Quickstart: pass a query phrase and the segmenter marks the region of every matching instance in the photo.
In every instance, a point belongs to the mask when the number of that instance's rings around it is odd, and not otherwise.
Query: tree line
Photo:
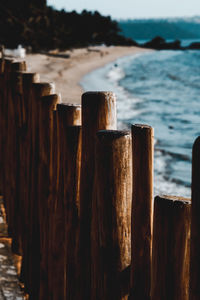
[[[80,14],[75,11],[67,12],[63,10],[60,11],[46,5],[44,1],[42,6],[36,5],[30,1],[29,4],[24,4],[28,2],[23,0],[19,1],[3,0],[0,4],[0,43],[9,48],[14,48],[18,45],[21,44],[26,47],[31,47],[32,51],[37,51],[54,49],[58,49],[62,50],[74,47],[83,47],[83,46],[103,44],[110,45],[135,45],[134,41],[121,35],[120,33],[120,29],[117,22],[112,20],[110,16],[103,16],[97,11],[92,12],[84,10]]]

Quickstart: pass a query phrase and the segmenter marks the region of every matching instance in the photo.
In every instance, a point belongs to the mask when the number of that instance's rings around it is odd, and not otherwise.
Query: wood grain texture
[[[66,132],[68,126],[79,125],[81,121],[81,109],[80,105],[62,104],[58,104],[57,107],[57,148],[56,152],[58,156],[58,186],[57,195],[55,199],[53,215],[53,225],[52,232],[53,230],[52,249],[52,267],[53,271],[52,286],[52,299],[65,299],[66,295],[66,247],[65,243],[66,239],[65,224],[65,207],[64,203],[65,175],[65,146]]]
[[[80,229],[80,180],[81,158],[81,126],[66,126],[65,129],[64,152],[64,174],[63,172],[64,180],[64,214],[65,224],[64,228],[65,232],[65,246],[66,272],[65,295],[67,300],[73,300],[78,299],[80,273],[78,256]]]
[[[53,175],[53,163],[52,159],[53,151],[53,112],[60,101],[59,95],[54,94],[52,95],[44,96],[40,98],[39,105],[39,155],[38,178],[38,199],[39,203],[38,210],[39,215],[40,235],[40,292],[39,299],[43,299],[47,297],[48,285],[48,256],[49,226],[48,228],[49,220],[49,206],[52,201]]]
[[[81,273],[80,292],[79,299],[90,299],[91,293],[91,227],[92,217],[91,213],[92,209],[92,202],[94,183],[95,157],[95,140],[97,131],[107,129],[116,129],[116,99],[114,94],[110,92],[89,92],[82,95],[82,151],[81,174],[80,201],[80,253],[79,251],[80,259],[80,267]]]
[[[2,111],[1,116],[1,120],[2,130],[1,135],[2,153],[1,151],[2,157],[2,175],[3,173],[2,180],[2,191],[4,198],[4,203],[7,213],[6,218],[7,216],[8,229],[8,233],[11,237],[11,229],[9,219],[9,185],[8,178],[9,174],[7,166],[7,159],[8,155],[7,151],[8,139],[8,96],[10,89],[9,82],[10,84],[11,65],[14,61],[10,59],[6,59],[5,61],[4,59],[4,72],[2,75],[2,100],[1,107]]]
[[[4,59],[0,59],[0,129],[1,127],[0,134],[0,172],[0,191],[2,195],[3,193],[3,179],[4,175],[3,170],[3,157],[4,153],[3,148],[4,148],[3,141],[3,136],[4,126],[3,122],[4,118],[3,110],[4,106],[4,93],[5,89],[4,82],[4,75],[5,65],[5,61]]]
[[[190,215],[191,209],[191,201],[188,199],[169,196],[158,196],[155,198],[154,209],[154,222],[153,245],[152,282],[151,300],[177,300],[179,299],[184,300],[189,300],[189,271],[190,249],[190,227],[191,219]]]
[[[19,229],[19,192],[18,178],[19,160],[19,135],[20,105],[22,97],[22,87],[21,72],[26,70],[26,62],[13,62],[10,66],[9,84],[7,116],[7,145],[6,154],[7,160],[6,164],[7,178],[8,188],[9,186],[8,195],[8,199],[9,204],[7,212],[8,216],[10,232],[12,235],[12,250],[17,254],[21,254],[21,241]]]
[[[30,287],[30,295],[31,299],[39,299],[40,268],[40,237],[39,214],[39,210],[38,187],[38,182],[39,160],[39,152],[40,148],[39,141],[39,110],[40,100],[42,96],[46,96],[54,93],[54,85],[51,83],[33,83],[32,86],[31,98],[30,121],[30,126],[31,130],[30,137],[30,158],[29,173],[30,171],[29,180],[30,178],[29,185],[30,213],[30,220],[29,259],[29,271],[30,279],[29,277]]]
[[[10,169],[10,190],[11,188],[10,199],[12,208],[11,211],[11,218],[13,223],[12,236],[12,251],[18,255],[22,255],[22,249],[21,216],[21,209],[20,186],[20,181],[21,179],[19,175],[20,171],[21,162],[20,161],[20,148],[21,136],[22,114],[22,97],[23,99],[22,92],[22,74],[21,70],[20,72],[12,72],[11,76],[12,102],[10,105],[10,110],[12,121],[12,145],[12,149],[10,153],[10,162],[12,166]],[[17,68],[24,70],[24,63],[20,64],[18,63],[11,66]]]
[[[56,109],[53,113],[53,152],[52,159],[53,175],[52,198],[50,198],[49,207],[49,241],[48,245],[49,249],[48,258],[48,268],[49,272],[48,277],[48,288],[49,286],[48,295],[49,299],[53,299],[53,296],[55,288],[54,284],[55,278],[54,274],[56,261],[57,251],[57,246],[56,242],[57,230],[58,226],[57,224],[57,220],[59,220],[56,213],[57,209],[58,198],[59,182],[60,159],[59,152],[58,143],[59,139],[58,116],[58,112]]]
[[[7,60],[5,63],[5,102],[6,100],[4,113],[5,115],[5,141],[4,139],[5,145],[4,161],[5,169],[4,167],[5,181],[5,197],[7,204],[7,219],[8,223],[9,233],[15,239],[16,236],[14,232],[16,228],[14,224],[14,207],[15,203],[16,187],[16,176],[15,178],[16,170],[16,165],[17,161],[16,156],[17,151],[16,147],[17,137],[16,139],[17,129],[17,118],[15,108],[16,108],[15,101],[19,94],[17,91],[18,89],[17,85],[21,83],[18,80],[18,71],[25,70],[26,66],[25,62],[18,63]],[[17,247],[12,249],[17,251]]]
[[[153,129],[149,126],[141,124],[136,125],[132,125],[132,140],[133,162],[133,188],[132,211],[132,253],[131,276],[131,290],[130,299],[139,300],[150,300],[151,272],[151,261],[152,239],[152,223],[153,201]]]
[[[30,155],[30,144],[30,134],[31,130],[29,117],[30,119],[31,97],[31,93],[32,83],[36,83],[39,82],[40,78],[39,74],[35,73],[23,73],[22,76],[22,87],[23,93],[21,110],[22,110],[21,138],[20,147],[20,197],[22,221],[22,226],[21,230],[22,234],[22,246],[23,258],[22,256],[21,279],[24,283],[26,293],[29,291],[29,284],[28,280],[29,268],[29,258],[28,251],[30,232],[30,210],[29,187],[29,181]]]
[[[127,131],[116,131],[102,130],[97,133],[96,149],[95,156],[95,178],[96,210],[94,211],[94,204],[92,213],[96,215],[95,222],[99,232],[91,231],[98,236],[92,235],[92,245],[95,245],[92,249],[94,260],[93,259],[92,286],[92,294],[91,299],[102,299],[106,300],[110,299],[123,300],[128,299],[130,278],[131,248],[131,214],[132,192],[132,160],[131,137],[131,133]]]
[[[200,211],[200,136],[195,141],[193,146],[192,159],[192,195],[191,218],[191,245],[190,268],[190,300],[195,300],[200,299],[200,287],[199,283],[200,273],[200,255],[199,257],[200,249],[200,219],[199,215]]]

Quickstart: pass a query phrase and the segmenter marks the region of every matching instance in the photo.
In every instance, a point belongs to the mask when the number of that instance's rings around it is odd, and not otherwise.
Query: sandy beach
[[[56,86],[56,93],[61,93],[62,102],[69,103],[80,103],[83,90],[79,83],[82,77],[88,73],[109,63],[121,57],[140,53],[150,51],[145,49],[137,47],[120,47],[122,46],[108,47],[103,46],[99,47],[93,47],[78,49],[74,49],[69,51],[63,52],[51,52],[47,54],[30,54],[26,56],[26,60],[28,65],[28,70],[32,72],[36,72],[40,74],[41,80],[43,82],[54,82]],[[101,87],[98,88],[101,90]]]

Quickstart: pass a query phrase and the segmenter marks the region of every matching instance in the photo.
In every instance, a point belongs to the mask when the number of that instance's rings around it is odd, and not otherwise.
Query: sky
[[[48,5],[54,6],[55,8],[60,9],[64,8],[66,11],[70,11],[75,10],[80,13],[83,9],[92,10],[90,11],[98,10],[101,14],[106,15],[110,15],[114,19],[121,19],[150,18],[155,18],[192,16],[200,15],[200,0],[47,0]]]

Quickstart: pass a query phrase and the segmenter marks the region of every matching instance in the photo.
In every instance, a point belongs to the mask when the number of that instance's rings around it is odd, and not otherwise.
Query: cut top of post
[[[77,104],[73,104],[61,103],[62,104],[58,104],[57,107],[58,114],[63,120],[66,124],[67,125],[81,125],[81,105]]]
[[[174,206],[182,205],[186,204],[190,205],[191,203],[191,199],[182,197],[167,195],[160,195],[155,197],[155,199],[158,201],[168,201],[168,204],[170,204]]]
[[[51,94],[53,95],[42,96],[41,98],[42,102],[40,103],[46,107],[49,106],[50,108],[51,109],[56,110],[58,102],[59,104],[60,102],[60,95],[58,94]]]
[[[36,94],[37,95],[41,97],[42,96],[44,96],[48,94],[54,94],[55,92],[55,84],[53,83],[40,82],[36,83],[33,83],[32,85],[33,89]]]
[[[37,73],[22,73],[22,77],[23,85],[24,88],[28,87],[28,89],[33,82],[38,83],[39,83],[40,79],[40,75]]]
[[[82,111],[83,129],[88,126],[88,128],[92,126],[94,130],[93,135],[94,133],[95,135],[98,130],[104,130],[105,128],[110,129],[116,129],[117,125],[116,126],[117,121],[116,116],[116,97],[114,93],[109,91],[107,92],[87,92],[82,95]]]
[[[147,134],[151,134],[152,139],[153,137],[154,131],[153,127],[150,126],[146,124],[133,124],[132,127],[132,131],[134,134],[138,134],[137,133],[141,135],[143,134],[145,135]]]
[[[130,136],[131,134],[131,132],[127,130],[101,130],[97,132],[97,137],[102,140],[102,139],[106,140],[106,139],[110,140],[114,140],[119,138],[122,137]]]
[[[22,62],[13,62],[11,66],[11,72],[22,71],[26,71],[27,68],[26,63],[25,61],[20,61]]]

